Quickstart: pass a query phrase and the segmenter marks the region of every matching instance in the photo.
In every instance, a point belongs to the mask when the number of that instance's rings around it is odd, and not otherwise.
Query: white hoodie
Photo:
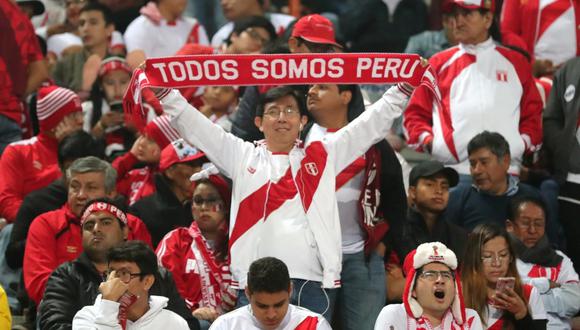
[[[95,304],[91,306],[86,306],[79,311],[74,317],[72,325],[72,329],[76,330],[101,329],[123,329],[118,322],[119,303],[114,301],[104,300],[100,294],[96,299]],[[127,320],[126,330],[138,329],[145,330],[169,329],[176,330],[182,329],[187,330],[189,329],[187,322],[179,315],[171,311],[164,309],[167,305],[168,298],[160,296],[149,296],[149,310],[140,318],[134,322]]]

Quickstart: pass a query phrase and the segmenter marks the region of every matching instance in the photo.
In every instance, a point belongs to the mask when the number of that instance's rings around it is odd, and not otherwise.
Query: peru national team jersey
[[[528,299],[528,307],[530,315],[533,320],[546,320],[547,316],[539,293],[537,289],[528,285],[524,285],[523,289],[525,296],[529,296]],[[499,330],[503,329],[503,310],[495,308],[491,304],[487,304],[487,322],[488,330]]]
[[[326,320],[320,315],[301,307],[296,306],[289,304],[286,315],[281,323],[275,330],[328,330],[332,329]],[[265,328],[260,323],[253,315],[251,306],[247,305],[229,313],[223,315],[214,322],[210,328],[212,330],[240,329],[249,330],[259,330]]]
[[[564,38],[561,36],[576,36],[578,23],[576,20],[573,2],[576,0],[539,0],[540,12],[538,19],[539,31],[537,31],[537,39],[534,51],[534,56],[539,59],[548,59],[552,61],[554,65],[559,65],[567,60],[576,56],[577,50],[577,42],[576,38]]]
[[[132,22],[128,27],[124,35],[127,51],[142,50],[148,58],[172,56],[183,46],[188,43],[208,45],[209,42],[205,28],[199,22],[193,18],[187,17],[182,17],[171,23],[165,20],[161,20],[158,25],[146,17],[141,15]]]

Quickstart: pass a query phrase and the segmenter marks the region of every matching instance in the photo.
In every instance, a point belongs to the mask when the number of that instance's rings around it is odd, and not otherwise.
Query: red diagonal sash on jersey
[[[294,329],[297,330],[316,330],[318,325],[318,317],[314,316],[308,316]]]
[[[229,243],[230,249],[241,236],[261,219],[266,219],[270,214],[276,210],[286,201],[294,197],[299,189],[304,211],[308,212],[313,196],[317,189],[321,177],[324,172],[326,164],[327,154],[321,142],[317,141],[309,145],[306,149],[306,155],[301,162],[301,167],[297,173],[295,184],[290,167],[282,178],[275,183],[267,183],[241,201],[235,223],[230,238]],[[308,176],[306,181],[304,176]]]

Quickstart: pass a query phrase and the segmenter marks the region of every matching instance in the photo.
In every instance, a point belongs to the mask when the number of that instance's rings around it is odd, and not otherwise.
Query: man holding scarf
[[[166,114],[172,118],[172,124],[188,142],[204,151],[209,159],[227,176],[233,179],[233,191],[230,221],[230,248],[233,285],[242,290],[246,287],[246,273],[251,262],[263,256],[274,256],[283,260],[288,266],[298,292],[293,300],[316,312],[332,314],[332,298],[320,288],[331,289],[340,287],[341,256],[340,229],[335,191],[336,175],[385,136],[393,119],[401,115],[408,99],[403,87],[395,86],[385,93],[382,98],[367,111],[337,133],[304,147],[298,141],[299,134],[307,120],[301,97],[290,87],[273,88],[263,95],[254,123],[265,134],[265,139],[256,145],[244,141],[226,132],[211,122],[194,108],[175,90],[163,90],[158,93]]]
[[[571,319],[580,311],[580,293],[579,276],[575,271],[571,260],[561,252],[552,248],[545,233],[546,220],[545,219],[546,209],[543,200],[531,197],[520,197],[512,201],[509,211],[509,218],[506,222],[506,227],[512,238],[512,242],[517,256],[517,267],[522,280],[535,287],[540,292],[542,301],[548,316],[547,329],[571,329]]]

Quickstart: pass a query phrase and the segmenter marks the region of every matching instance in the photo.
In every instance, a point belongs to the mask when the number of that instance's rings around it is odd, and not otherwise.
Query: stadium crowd
[[[38,329],[386,329],[580,329],[580,243],[580,173],[580,0],[181,0],[0,0],[0,329]],[[133,88],[145,76],[147,60],[180,56],[250,58],[269,53],[319,57],[322,64],[337,53],[418,54],[422,59],[423,77],[394,84],[337,84],[312,82],[299,85],[268,81],[266,85],[245,85]],[[138,115],[130,110],[136,101],[142,106]]]

